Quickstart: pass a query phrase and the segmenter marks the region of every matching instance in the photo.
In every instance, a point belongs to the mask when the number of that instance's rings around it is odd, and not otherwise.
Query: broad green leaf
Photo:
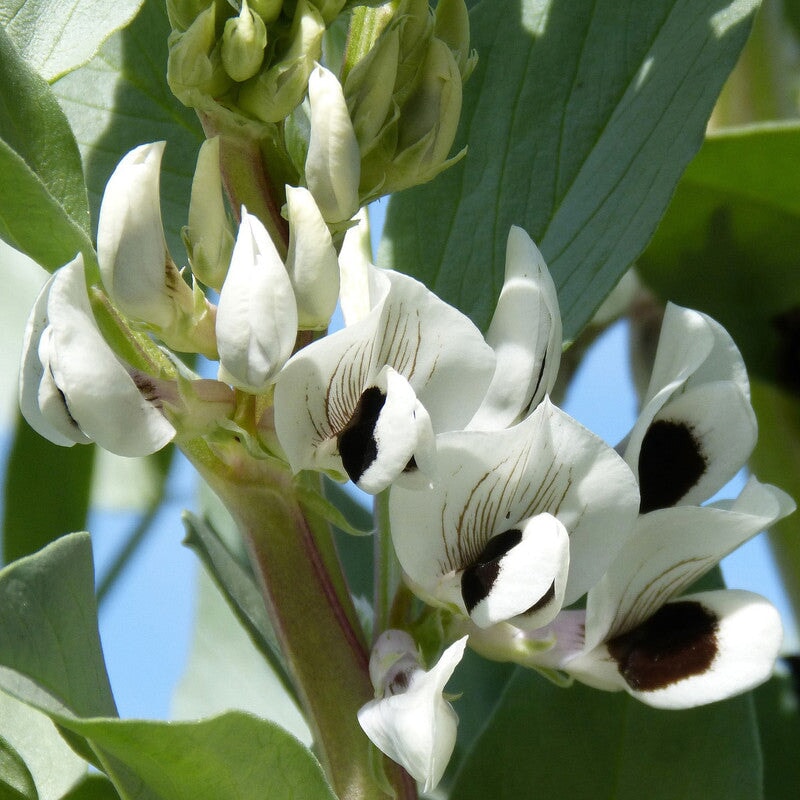
[[[25,701],[34,700],[34,705],[73,712],[85,716],[114,716],[116,711],[104,663],[97,625],[97,611],[94,593],[94,571],[89,536],[83,532],[65,536],[35,554],[16,561],[0,572],[0,688]]]
[[[23,759],[11,745],[0,734],[0,800],[39,800],[34,781],[32,776]]]
[[[761,797],[761,762],[754,714],[749,696],[687,711],[652,710],[623,693],[605,693],[576,684],[570,689],[560,689],[532,672],[520,670],[510,682],[497,713],[484,731],[456,779],[451,797],[466,800],[489,798],[508,800],[530,796],[601,800],[676,800],[680,798],[710,800],[756,800]]]
[[[18,53],[5,31],[0,27],[0,173],[3,177],[3,203],[0,209],[0,237],[16,248],[26,253],[47,269],[53,270],[72,259],[77,251],[92,252],[92,244],[89,238],[89,213],[79,151],[65,116],[47,83],[30,69]]]
[[[60,800],[119,800],[119,795],[112,784],[106,777],[99,775],[89,775],[69,792]]]
[[[36,710],[0,691],[0,736],[8,742],[22,759],[33,780],[39,800],[61,800],[64,793],[86,773],[86,762],[77,756],[64,740],[48,717]],[[0,776],[5,774],[0,768]]]
[[[5,29],[28,64],[46,80],[51,81],[86,62],[94,55],[101,44],[113,31],[127,23],[137,11],[143,0],[118,0],[112,3],[101,0],[61,0],[57,4],[46,0],[1,0],[0,5],[0,25]]]
[[[231,710],[244,711],[272,721],[291,733],[307,745],[311,745],[311,734],[305,721],[292,698],[263,655],[256,647],[209,576],[200,571],[197,584],[195,621],[191,647],[185,671],[173,697],[171,708],[172,718],[184,720],[203,718]]]
[[[272,723],[241,712],[234,711],[211,719],[194,722],[170,722],[123,720],[83,720],[72,718],[62,720],[63,724],[90,741],[104,753],[126,767],[130,776],[135,776],[149,796],[173,800],[219,800],[224,797],[239,800],[335,800],[318,762],[309,750],[291,735]],[[131,797],[127,792],[121,792],[123,798]]]
[[[381,260],[418,278],[485,328],[503,279],[506,237],[511,223],[523,226],[540,245],[558,287],[566,338],[574,338],[651,237],[682,172],[698,148],[714,101],[746,38],[757,2],[750,0],[722,3],[717,0],[687,0],[571,2],[564,0],[486,0],[472,9],[472,43],[481,59],[465,88],[462,118],[453,152],[468,145],[467,157],[427,185],[400,194],[390,202]]]
[[[145,0],[140,11],[130,24],[110,37],[91,61],[58,81],[53,88],[71,123],[83,157],[93,220],[95,224],[103,190],[109,176],[123,155],[138,144],[159,140],[168,140],[162,166],[161,185],[162,207],[168,243],[176,262],[185,264],[185,253],[180,237],[180,228],[186,224],[191,182],[202,132],[194,114],[179,103],[171,93],[166,83],[167,41],[170,31],[164,0]]]
[[[800,783],[800,761],[797,757],[797,744],[800,739],[800,716],[797,693],[789,677],[779,675],[753,692],[758,717],[764,760],[764,797],[770,800],[794,800]]]
[[[3,562],[8,563],[37,551],[64,533],[86,528],[95,446],[60,447],[41,437],[18,415],[14,436],[10,451],[4,490],[2,549]]]

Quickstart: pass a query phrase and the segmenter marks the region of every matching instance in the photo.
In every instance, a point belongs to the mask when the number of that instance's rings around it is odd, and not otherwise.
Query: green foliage
[[[0,800],[38,800],[38,795],[33,778],[22,758],[16,751],[4,738],[0,735]]]
[[[538,796],[570,798],[576,800],[632,800],[645,796],[654,800],[684,798],[752,800],[761,796],[761,759],[751,700],[746,697],[687,711],[669,712],[651,709],[623,694],[607,694],[579,685],[563,690],[528,671],[519,671],[510,683],[498,709],[458,775],[451,796],[463,800],[491,797],[503,800],[529,796],[533,786]]]
[[[471,315],[478,325],[485,328],[503,279],[506,236],[511,223],[521,225],[538,242],[558,288],[566,338],[574,338],[651,237],[684,168],[698,148],[715,99],[746,38],[756,3],[748,2],[722,7],[718,0],[690,3],[668,0],[646,4],[608,0],[599,3],[549,2],[518,2],[494,0],[477,5],[471,14],[472,42],[481,58],[465,89],[464,109],[454,151],[468,145],[468,157],[430,184],[400,194],[390,202],[382,260],[422,280],[445,299]]]

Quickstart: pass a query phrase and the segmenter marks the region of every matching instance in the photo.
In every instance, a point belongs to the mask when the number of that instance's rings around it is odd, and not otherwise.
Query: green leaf
[[[318,762],[309,750],[288,733],[272,723],[241,712],[234,711],[211,719],[191,723],[124,720],[94,720],[64,719],[63,723],[122,764],[140,783],[139,791],[145,789],[149,796],[174,800],[219,800],[224,797],[239,800],[335,800]]]
[[[477,5],[471,15],[473,42],[481,60],[465,88],[462,117],[453,152],[468,144],[468,157],[427,185],[401,194],[390,201],[381,260],[418,278],[485,328],[502,284],[506,238],[511,224],[522,225],[539,244],[558,287],[566,337],[574,338],[651,237],[682,172],[700,145],[711,108],[745,41],[757,2],[750,0],[724,5],[717,0],[687,0],[571,2],[564,0],[495,0]]]
[[[701,798],[705,800],[756,800],[761,797],[761,762],[751,698],[741,697],[718,704],[685,711],[652,710],[623,693],[604,693],[577,684],[569,689],[560,689],[532,672],[520,670],[510,682],[500,707],[458,775],[451,796],[463,800],[491,797],[501,800],[531,796],[534,787],[536,796],[601,800],[675,800],[679,798]]]
[[[119,795],[112,784],[106,777],[99,775],[89,775],[69,792],[60,799],[63,800],[119,800]]]
[[[107,40],[93,60],[58,81],[53,88],[71,123],[83,157],[93,219],[96,221],[101,197],[108,178],[124,154],[139,144],[160,140],[168,141],[162,165],[161,186],[162,210],[168,244],[177,263],[186,263],[180,233],[181,227],[186,225],[191,184],[198,148],[204,137],[195,115],[176,100],[166,84],[167,44],[170,28],[163,0],[146,0],[134,20]]]
[[[45,710],[68,711],[87,716],[114,716],[116,711],[104,663],[97,625],[97,611],[94,593],[94,571],[89,534],[77,533],[65,536],[35,554],[16,561],[0,571],[0,678],[0,689]]]
[[[23,759],[11,745],[0,735],[0,800],[39,800],[39,798],[33,778]]]
[[[4,490],[3,533],[3,561],[7,563],[35,552],[66,532],[85,529],[88,510],[95,448],[91,446],[60,447],[41,437],[18,415],[14,438],[11,447]]]
[[[101,44],[112,32],[127,23],[137,11],[143,0],[118,0],[110,4],[104,0],[87,0],[53,3],[46,0],[1,0],[0,5],[0,25],[5,29],[28,64],[46,80],[51,81],[86,62],[94,55]]]
[[[79,250],[89,254],[93,249],[89,234],[89,212],[79,152],[67,120],[47,83],[30,69],[18,53],[5,31],[0,27],[0,172],[3,176],[3,205],[0,211],[0,237],[51,271],[72,259]]]

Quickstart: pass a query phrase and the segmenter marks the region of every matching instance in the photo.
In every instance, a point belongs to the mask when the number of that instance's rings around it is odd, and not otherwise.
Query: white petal
[[[569,663],[566,668],[582,681],[604,688],[624,688],[633,696],[652,706],[671,709],[688,708],[721,700],[752,689],[770,678],[782,643],[782,628],[779,613],[767,600],[750,592],[727,590],[720,590],[686,596],[662,608],[656,616],[625,636],[616,639]]]
[[[47,328],[47,300],[54,277],[51,276],[41,290],[30,313],[24,334],[19,381],[19,403],[21,412],[28,423],[37,433],[58,445],[65,446],[88,441],[76,426],[66,410],[63,399],[53,380],[49,363],[49,346],[50,332]]]
[[[380,282],[386,280],[390,288],[365,318],[302,349],[285,365],[276,384],[275,403],[275,422],[277,434],[293,469],[314,468],[335,469],[336,438],[350,423],[365,389],[374,385],[383,368],[388,366],[404,377],[429,416],[434,432],[458,429],[468,421],[481,401],[494,370],[494,355],[475,326],[462,314],[433,295],[423,284],[398,273],[375,270],[375,290],[380,293]]]
[[[314,196],[325,220],[331,223],[349,220],[359,208],[359,187],[361,156],[341,85],[335,76],[318,64],[309,77],[308,91],[311,119],[311,129],[308,152],[305,164],[305,175],[308,188]]]
[[[98,260],[104,286],[113,300],[127,316],[165,328],[170,326],[174,313],[173,304],[165,288],[167,254],[161,215],[159,189],[160,167],[165,141],[137,146],[123,157],[109,179],[104,192],[98,219]]]
[[[734,549],[794,509],[794,502],[782,491],[751,478],[737,501],[728,508],[710,506],[704,507],[681,506],[652,512],[639,518],[635,535],[625,547],[600,582],[588,592],[586,645],[589,650],[604,640],[636,627],[669,600],[689,586]]]
[[[321,330],[326,328],[335,309],[339,291],[339,262],[328,228],[310,192],[306,189],[286,186],[290,238],[287,257],[286,268],[290,276],[297,305],[299,327],[304,329]]]
[[[560,363],[562,328],[555,286],[540,251],[522,228],[511,226],[507,246],[505,280],[486,338],[497,354],[497,367],[486,398],[468,427],[475,429],[491,430],[510,426],[534,408],[553,387]]]
[[[220,377],[247,391],[260,392],[266,388],[291,354],[297,336],[297,309],[290,279],[273,243],[262,223],[244,209],[228,273],[220,293],[216,322],[217,341],[221,364]]]
[[[455,745],[457,722],[457,716],[448,702],[442,696],[443,689],[463,655],[467,637],[463,637],[445,650],[437,664],[428,673],[420,669],[411,674],[407,691],[369,702],[358,711],[359,722],[369,738],[380,750],[402,766],[418,781],[423,784],[423,791],[429,792],[440,782]]]
[[[51,330],[50,363],[54,381],[65,397],[69,412],[83,432],[100,446],[118,455],[133,456],[148,455],[165,446],[175,435],[174,428],[154,405],[144,398],[126,369],[109,348],[96,326],[86,291],[82,258],[80,256],[56,273],[49,295],[47,312]]]
[[[431,462],[434,438],[429,416],[405,378],[390,367],[385,367],[378,376],[373,386],[363,393],[359,408],[346,429],[339,433],[338,446],[345,470],[351,479],[365,492],[376,494],[386,488],[404,472],[418,453],[422,453],[424,462]]]
[[[374,307],[384,299],[389,290],[389,280],[371,262],[371,251],[369,217],[366,208],[360,210],[357,216],[358,224],[348,229],[344,236],[339,255],[341,286],[339,300],[345,324],[349,326],[365,318]]]
[[[430,489],[411,492],[398,485],[391,490],[390,513],[394,545],[402,568],[425,595],[466,612],[460,592],[460,573],[475,562],[491,538],[538,514],[549,513],[556,517],[570,534],[570,571],[563,602],[570,605],[600,578],[632,533],[640,504],[635,479],[625,463],[611,448],[545,399],[526,420],[507,430],[493,432],[461,431],[437,437],[436,482]]]
[[[509,621],[522,627],[538,628],[548,623],[556,616],[562,605],[569,563],[569,536],[563,525],[552,515],[544,513],[527,520],[520,528],[502,533],[490,540],[476,564],[471,565],[462,575],[462,592],[469,615],[478,627],[485,628],[503,621]]]

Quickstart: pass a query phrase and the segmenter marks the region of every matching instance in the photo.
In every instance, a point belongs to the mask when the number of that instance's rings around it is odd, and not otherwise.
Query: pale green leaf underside
[[[522,225],[540,245],[558,287],[566,338],[574,337],[649,240],[688,161],[698,148],[714,101],[745,40],[756,3],[687,0],[570,2],[566,0],[485,0],[472,10],[473,41],[481,60],[465,88],[464,112],[453,152],[467,144],[468,157],[428,185],[398,195],[390,204],[381,261],[418,277],[485,328],[502,281],[506,238],[511,224]]]

